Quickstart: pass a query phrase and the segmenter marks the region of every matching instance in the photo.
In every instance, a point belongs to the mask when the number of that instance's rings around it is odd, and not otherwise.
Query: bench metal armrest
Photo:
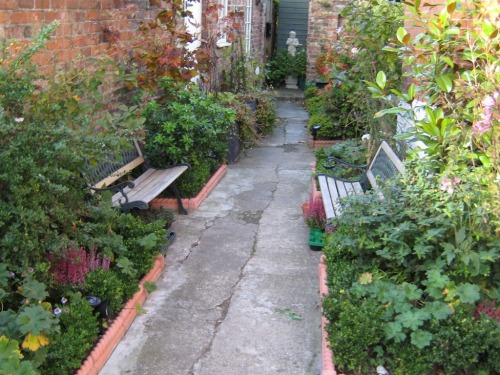
[[[337,158],[333,156],[331,156],[327,158],[327,162],[334,162],[334,164],[324,164],[323,166],[328,170],[335,168],[335,169],[342,168],[354,168],[362,170],[366,170],[368,167],[368,165],[358,165],[350,163],[347,162],[341,159]]]
[[[135,186],[133,182],[131,181],[125,181],[109,187],[100,188],[96,188],[91,186],[88,187],[92,190],[97,192],[104,191],[110,191],[116,193],[121,193],[121,194],[125,199],[126,200],[122,203],[122,199],[119,199],[120,204],[125,204],[129,202],[128,196],[124,190],[125,188],[129,188],[131,189]]]

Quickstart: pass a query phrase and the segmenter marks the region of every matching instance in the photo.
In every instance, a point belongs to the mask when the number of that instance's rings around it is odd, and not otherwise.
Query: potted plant
[[[306,206],[305,213],[305,221],[306,225],[310,228],[309,240],[309,244],[312,250],[318,250],[324,246],[323,239],[323,234],[325,230],[326,226],[326,215],[322,201],[320,197],[315,194],[311,194],[311,196],[308,207]]]
[[[280,51],[270,62],[266,64],[266,81],[268,85],[279,87],[283,84],[288,77],[295,77],[297,80],[305,78],[307,61],[306,51],[301,48],[297,48],[295,55],[291,55],[287,50]],[[298,82],[294,82],[295,86]]]

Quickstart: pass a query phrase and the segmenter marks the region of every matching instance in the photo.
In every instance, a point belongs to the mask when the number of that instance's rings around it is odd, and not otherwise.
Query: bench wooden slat
[[[124,191],[127,195],[130,201],[141,201],[148,203],[168,187],[184,172],[189,168],[183,165],[167,169],[149,169],[136,179],[134,181],[134,188],[125,188]],[[123,200],[121,193],[116,193],[112,199],[114,205],[120,205],[120,199]]]
[[[145,162],[142,156],[135,159],[131,162],[125,165],[114,172],[109,176],[103,179],[94,185],[94,187],[99,188],[106,186],[110,186],[114,182],[123,176],[131,172],[135,168]]]
[[[323,204],[325,209],[326,217],[330,218],[342,215],[342,208],[339,199],[349,195],[362,194],[363,191],[360,183],[337,180],[331,177],[320,175],[318,178],[322,196]]]

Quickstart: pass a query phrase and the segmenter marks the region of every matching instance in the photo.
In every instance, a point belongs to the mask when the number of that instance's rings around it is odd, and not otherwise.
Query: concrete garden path
[[[237,163],[231,165],[218,186],[196,211],[191,211],[188,216],[178,216],[174,225],[178,238],[168,251],[165,270],[158,283],[158,289],[150,295],[143,307],[147,312],[136,319],[99,375],[129,374],[134,375],[317,375],[321,373],[321,315],[317,272],[320,252],[311,251],[307,243],[308,230],[303,221],[301,203],[309,199],[311,167],[315,155],[307,145],[307,114],[300,104],[280,92],[278,104],[279,125],[273,134],[265,138],[260,146],[245,152]]]

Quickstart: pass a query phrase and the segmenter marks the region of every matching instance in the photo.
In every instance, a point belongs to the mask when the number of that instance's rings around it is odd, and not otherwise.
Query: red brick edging
[[[326,318],[323,313],[323,309],[321,308],[322,315],[321,319],[322,333],[322,375],[337,375],[337,373],[334,366],[333,353],[328,345],[327,337],[326,326],[328,322]],[[326,282],[327,266],[325,262],[325,257],[323,254],[320,259],[318,270],[320,296],[321,300],[325,295],[328,295],[328,288]]]
[[[210,179],[207,183],[198,194],[195,198],[183,198],[182,203],[185,209],[192,210],[196,210],[201,204],[208,196],[217,185],[222,178],[226,173],[228,168],[227,164],[222,164],[219,168]],[[174,198],[155,198],[150,204],[151,208],[162,208],[177,209],[177,200]]]
[[[315,148],[328,147],[334,144],[344,142],[344,140],[314,140],[312,136],[313,135],[309,135],[308,142],[308,146],[312,148]]]
[[[120,313],[115,319],[110,327],[106,331],[75,375],[97,375],[109,358],[119,342],[125,334],[137,315],[137,305],[141,306],[144,302],[149,294],[144,287],[144,282],[156,282],[160,276],[165,267],[165,257],[160,254],[157,258],[153,267],[150,271],[139,283],[139,291],[135,293],[133,297],[126,304]]]

